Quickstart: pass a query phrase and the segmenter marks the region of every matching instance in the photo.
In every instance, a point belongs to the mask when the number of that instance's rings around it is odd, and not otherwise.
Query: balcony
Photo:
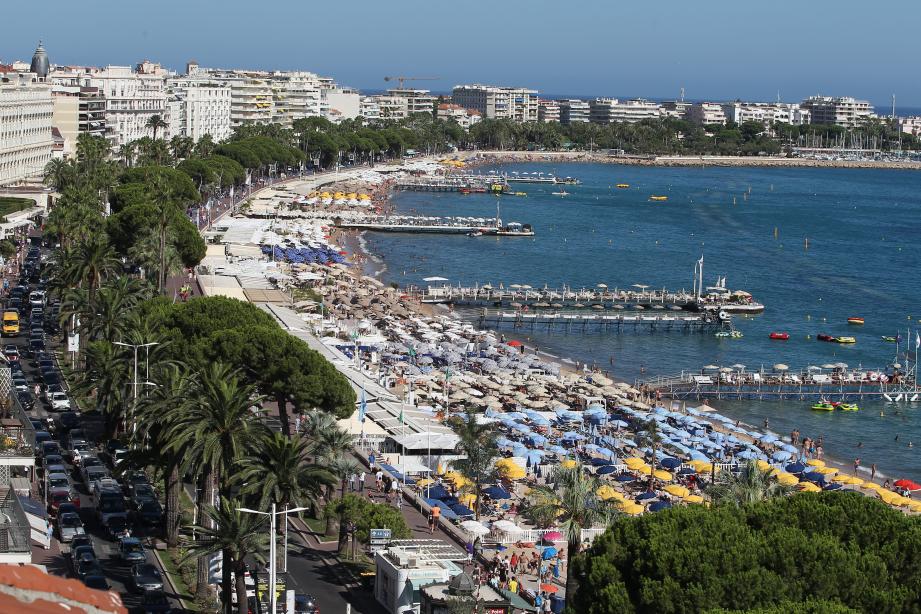
[[[6,466],[5,470],[0,470],[0,486],[9,486],[9,466],[33,466],[35,462],[35,431],[28,415],[15,396],[10,395],[6,403],[7,407],[0,408],[0,467]]]
[[[0,563],[5,564],[31,563],[31,527],[20,502],[13,490],[8,486],[0,486]]]

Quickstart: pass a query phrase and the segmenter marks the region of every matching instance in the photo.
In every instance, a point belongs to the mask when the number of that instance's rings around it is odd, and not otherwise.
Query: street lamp
[[[276,523],[275,516],[284,514],[287,525],[287,515],[307,510],[307,507],[301,507],[276,511],[276,504],[272,503],[271,508],[271,512],[260,511],[247,508],[237,508],[237,511],[262,515],[266,515],[270,517],[270,541],[269,556],[270,560],[269,571],[269,610],[270,614],[276,614],[276,549],[275,540]]]
[[[134,358],[133,395],[132,418],[132,440],[136,435],[136,429],[137,425],[136,418],[136,414],[139,382],[138,381],[138,349],[142,347],[146,349],[146,356],[145,360],[149,363],[149,348],[153,346],[159,345],[159,342],[151,342],[143,344],[131,344],[115,341],[114,345],[133,348]],[[144,385],[153,385],[153,382],[145,381]]]

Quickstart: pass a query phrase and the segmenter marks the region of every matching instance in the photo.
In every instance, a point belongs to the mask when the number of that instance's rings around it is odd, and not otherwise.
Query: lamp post
[[[276,614],[276,538],[275,540],[276,522],[275,517],[278,515],[284,515],[286,524],[288,514],[305,511],[309,508],[301,507],[276,511],[276,504],[272,503],[270,512],[259,511],[247,508],[237,508],[237,511],[242,512],[269,516],[270,520],[269,575],[269,610],[270,614]]]
[[[159,342],[151,342],[143,344],[131,344],[115,341],[114,345],[133,348],[133,358],[134,364],[133,385],[132,424],[132,440],[136,435],[137,424],[136,419],[136,414],[138,394],[138,387],[140,383],[138,380],[138,349],[142,347],[145,348],[147,352],[145,360],[149,363],[149,347],[159,345]],[[153,383],[145,380],[148,379],[145,377],[144,385],[152,385]]]

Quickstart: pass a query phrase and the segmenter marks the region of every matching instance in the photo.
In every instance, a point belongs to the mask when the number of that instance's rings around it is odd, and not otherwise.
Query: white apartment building
[[[559,100],[558,102],[560,111],[560,121],[562,124],[583,123],[588,123],[590,120],[590,113],[591,109],[590,104],[586,101],[577,99]]]
[[[432,95],[429,90],[404,88],[405,89],[391,89],[387,90],[387,95],[393,97],[406,98],[406,104],[407,112],[410,116],[415,113],[423,113],[434,114],[436,101],[436,97]]]
[[[4,186],[41,179],[46,165],[52,157],[53,138],[52,133],[53,104],[50,84],[41,80],[33,73],[18,73],[6,72],[0,74],[0,186]]]
[[[590,122],[602,124],[619,123],[636,123],[645,119],[655,119],[660,117],[660,107],[656,103],[641,99],[621,101],[609,98],[598,98],[589,102],[590,110]]]
[[[165,116],[166,110],[166,95],[165,82],[169,73],[156,64],[145,61],[137,65],[136,69],[126,66],[108,66],[104,68],[86,67],[59,67],[50,73],[49,79],[54,85],[87,88],[97,88],[105,103],[105,120],[106,136],[114,148],[147,136],[153,136],[153,131],[146,126],[153,115]],[[170,137],[161,130],[157,137]]]
[[[479,112],[475,110],[469,110],[455,104],[449,103],[443,103],[438,105],[436,112],[437,119],[448,121],[454,121],[460,126],[466,130],[481,120],[481,116]]]
[[[737,102],[722,104],[723,111],[727,120],[740,124],[747,122],[758,122],[768,127],[775,123],[781,123],[795,125],[801,125],[810,123],[810,111],[802,108],[797,104],[783,103]]]
[[[897,124],[900,132],[917,136],[921,133],[921,117],[917,116],[911,116],[909,117],[903,117],[897,118]]]
[[[314,73],[303,71],[292,71],[288,72],[276,71],[271,74],[275,122],[290,127],[294,120],[310,117],[325,117],[328,112],[327,100],[323,95],[322,80]]]
[[[452,93],[452,102],[464,108],[478,110],[485,119],[508,119],[518,122],[538,122],[538,91],[524,88],[503,87],[478,84],[456,85]]]
[[[398,120],[408,118],[408,107],[407,100],[401,97],[381,95],[371,97],[377,105],[379,110],[379,118],[383,120]]]
[[[208,134],[214,142],[221,142],[231,136],[231,110],[232,90],[230,86],[209,79],[206,75],[202,77],[194,76],[187,76],[168,79],[167,85],[168,97],[166,119],[169,125],[169,135],[190,138],[197,141]]]
[[[679,100],[661,102],[661,113],[663,117],[666,117],[678,119],[687,119],[687,111],[692,105],[692,103],[680,100]]]
[[[686,111],[686,118],[690,121],[702,125],[714,125],[718,124],[723,125],[726,123],[726,116],[721,105],[716,103],[707,102],[693,103]]]
[[[363,96],[360,98],[359,111],[359,115],[369,121],[375,121],[381,119],[381,109],[376,97],[372,96]]]
[[[267,75],[255,73],[251,74],[237,73],[228,74],[226,80],[231,89],[231,127],[234,128],[249,124],[267,124],[272,122],[274,118],[274,103],[272,87]]]
[[[538,106],[538,121],[546,123],[549,122],[560,122],[560,106],[559,102],[552,100],[540,99]]]
[[[852,97],[836,97],[813,96],[803,101],[800,105],[811,113],[811,123],[815,124],[836,125],[848,128],[857,127],[865,121],[876,117],[872,106],[868,101],[858,100]]]
[[[76,145],[80,130],[80,93],[79,88],[73,87],[53,86],[52,91],[52,102],[53,106],[52,125],[59,133],[63,140],[63,157],[68,158],[74,156],[76,152]]]
[[[346,119],[355,119],[361,114],[361,101],[362,97],[358,91],[350,88],[344,88],[332,83],[331,87],[323,87],[322,92],[325,117],[335,122]]]

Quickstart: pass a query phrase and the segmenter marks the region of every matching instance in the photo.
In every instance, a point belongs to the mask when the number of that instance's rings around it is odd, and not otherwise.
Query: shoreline
[[[468,169],[491,164],[528,163],[592,163],[629,166],[664,167],[694,167],[707,168],[711,167],[798,168],[825,168],[903,170],[921,171],[921,161],[828,160],[801,158],[743,156],[614,156],[600,153],[580,151],[533,152],[527,151],[480,151],[476,152],[457,152],[453,157],[466,163]]]

